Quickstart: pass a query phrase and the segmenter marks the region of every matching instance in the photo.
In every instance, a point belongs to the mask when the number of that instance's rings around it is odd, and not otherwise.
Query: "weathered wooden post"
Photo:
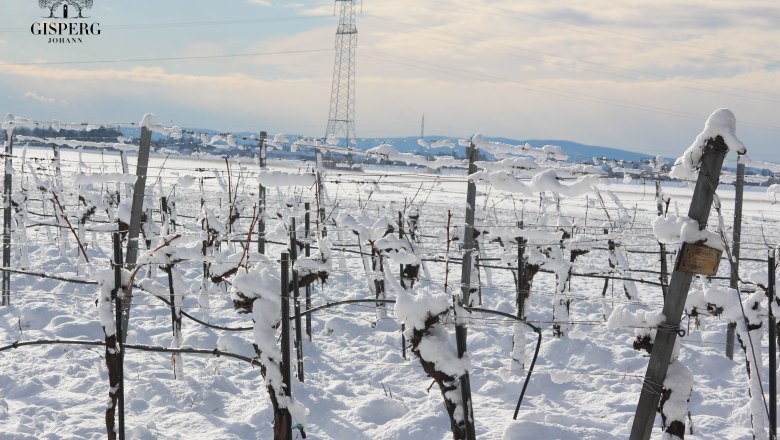
[[[122,168],[122,174],[129,174],[129,168],[126,155],[124,151],[120,150],[120,161]],[[125,190],[125,197],[129,197],[131,192],[131,186],[128,182],[124,184]]]
[[[60,149],[57,143],[52,144],[53,154],[53,159],[55,170],[55,185],[62,186],[61,162],[60,157]]]
[[[668,282],[668,269],[666,245],[659,241],[660,257],[660,268],[661,272],[660,277],[660,281],[662,285],[662,293],[665,298]],[[661,186],[660,176],[656,176],[655,184],[656,188],[656,198],[657,212],[659,217],[664,215],[664,205],[663,194]]]
[[[12,181],[12,176],[13,170],[12,165],[13,143],[13,128],[4,130],[5,158],[5,168],[3,190],[3,256],[3,267],[8,269],[11,265],[11,245]],[[2,298],[0,301],[0,305],[5,306],[10,306],[10,295],[11,273],[7,271],[3,271],[2,282]]]
[[[525,320],[526,311],[525,310],[525,299],[528,294],[523,287],[526,281],[524,278],[525,274],[525,262],[524,255],[525,251],[526,239],[522,237],[517,238],[518,249],[517,284],[517,296],[516,300],[517,314],[518,318]]]
[[[289,278],[290,266],[290,253],[281,253],[281,347],[282,357],[281,366],[283,383],[287,396],[292,396],[291,384],[290,334],[289,298],[290,288]],[[292,439],[292,431],[291,418],[286,416],[285,420],[286,426],[284,427],[285,435],[284,439]]]
[[[671,279],[668,292],[664,301],[663,314],[665,321],[658,328],[639,400],[629,440],[646,440],[650,438],[663,386],[671,360],[672,353],[689,289],[694,274],[678,270],[683,253],[678,251],[676,264]],[[720,175],[722,165],[728,148],[722,136],[707,138],[702,147],[698,178],[689,210],[688,217],[698,222],[700,231],[705,229]]]
[[[304,205],[305,213],[305,234],[304,249],[306,258],[311,256],[310,232],[310,203],[306,202]],[[308,283],[305,288],[305,309],[308,311],[311,307],[311,283]],[[311,313],[306,313],[306,333],[310,341],[312,340],[312,334],[311,330],[312,322]]]
[[[258,183],[259,187],[258,197],[259,201],[258,236],[258,253],[265,254],[265,248],[266,242],[265,235],[266,225],[265,221],[266,203],[266,189],[262,183]],[[260,131],[259,144],[258,163],[260,171],[261,172],[265,170],[267,166],[266,162],[267,156],[267,147],[266,143],[267,135],[267,131]]]
[[[735,204],[733,228],[732,243],[732,260],[730,278],[730,287],[738,290],[741,241],[741,228],[743,201],[744,186],[745,166],[744,160],[746,155],[743,151],[738,154],[738,161],[735,188]],[[729,323],[727,328],[726,349],[726,354],[729,359],[733,359],[734,351],[734,344],[736,325],[735,323]]]
[[[525,346],[525,328],[524,324],[527,313],[525,309],[525,303],[529,293],[527,287],[529,280],[526,280],[526,263],[524,256],[527,240],[519,235],[516,239],[518,248],[517,252],[516,303],[517,316],[519,320],[514,323],[514,327],[513,342],[511,358],[511,369],[517,367],[520,369],[524,368],[525,358],[524,352]],[[518,228],[522,229],[524,223],[520,220],[517,224]]]
[[[173,277],[173,264],[167,264],[163,267],[167,275],[169,287],[169,295],[173,341],[172,348],[181,348],[182,337],[181,333],[182,329],[182,319],[180,301],[177,302]],[[171,358],[172,360],[174,379],[183,379],[183,359],[181,353],[173,353]]]
[[[167,197],[163,196],[161,199],[161,235],[164,236],[170,233],[170,217]]]
[[[773,304],[780,306],[776,301],[776,290],[775,280],[776,274],[774,250],[771,250],[768,260],[768,306],[769,326],[768,324],[769,338],[768,342],[769,356],[768,368],[769,376],[769,406],[770,440],[777,440],[777,343],[776,339],[777,335],[777,328],[776,319],[772,310]]]
[[[302,334],[300,300],[299,283],[298,272],[294,267],[297,257],[297,248],[296,223],[294,215],[291,219],[290,246],[290,256],[293,265],[292,272],[292,287],[294,298],[295,341],[294,343],[296,351],[297,369],[297,376],[300,382],[304,382],[303,359]]]
[[[467,203],[465,219],[466,223],[464,235],[464,249],[461,279],[461,294],[458,302],[461,307],[471,307],[470,297],[472,265],[474,246],[474,228],[476,193],[476,184],[468,179],[467,190]],[[463,406],[466,440],[476,440],[472,406],[469,373],[466,371],[460,378],[460,383]],[[465,324],[457,319],[455,331],[458,357],[462,358],[467,352],[467,329]],[[477,147],[472,141],[467,151],[469,160],[469,175],[476,173],[477,169],[475,163],[477,155]]]
[[[117,431],[119,440],[125,440],[124,399],[124,374],[123,370],[124,350],[124,338],[121,333],[122,325],[122,302],[123,292],[121,283],[122,273],[122,252],[121,237],[118,231],[112,234],[113,245],[114,287],[112,294],[112,298],[115,302],[116,345],[119,347],[119,352],[115,355],[118,357],[117,374],[117,399],[118,427]]]
[[[141,130],[140,144],[136,169],[136,174],[137,178],[135,184],[131,208],[131,216],[129,228],[128,241],[126,253],[126,267],[131,270],[135,268],[138,252],[138,239],[141,228],[141,221],[143,214],[143,205],[148,169],[149,155],[151,144],[151,131],[146,127],[142,125]],[[127,286],[125,301],[122,301],[122,312],[123,316],[122,329],[122,336],[126,337],[130,314],[130,308],[132,300],[132,286]]]
[[[321,150],[317,149],[315,153],[316,161],[316,180],[317,192],[316,196],[317,200],[317,205],[319,216],[319,226],[322,237],[327,237],[327,229],[325,226],[325,220],[324,195],[324,187],[322,179],[322,174],[321,170],[325,167],[324,166]]]
[[[406,352],[406,346],[405,331],[406,329],[405,322],[401,322],[401,347],[402,355],[403,359],[407,359]],[[404,239],[404,225],[403,214],[400,210],[398,213],[399,239]],[[407,288],[406,283],[404,272],[404,265],[400,263],[399,268],[399,274],[400,282],[401,286],[405,289]]]

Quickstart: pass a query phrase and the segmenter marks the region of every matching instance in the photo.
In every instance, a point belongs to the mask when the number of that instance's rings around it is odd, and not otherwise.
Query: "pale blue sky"
[[[419,134],[421,113],[426,113],[426,134],[468,136],[474,132],[521,139],[555,138],[670,156],[679,155],[698,134],[707,116],[718,107],[731,107],[738,119],[738,132],[753,158],[780,162],[778,107],[780,103],[780,10],[774,0],[716,1],[656,1],[600,0],[568,2],[489,0],[367,0],[358,15],[357,94],[357,137],[383,137]],[[198,0],[98,0],[85,15],[101,23],[102,35],[85,38],[82,44],[48,44],[45,37],[31,35],[29,25],[47,15],[34,0],[3,0],[3,23],[0,29],[0,112],[47,120],[106,122],[138,121],[148,111],[179,125],[230,131],[267,131],[319,136],[324,135],[330,94],[336,20],[332,1]],[[257,54],[252,56],[174,60],[164,58],[236,55]],[[90,63],[117,59],[138,61]]]

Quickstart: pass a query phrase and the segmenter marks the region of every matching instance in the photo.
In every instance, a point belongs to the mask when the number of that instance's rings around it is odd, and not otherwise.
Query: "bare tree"
[[[82,10],[85,8],[90,9],[93,5],[93,0],[67,0],[67,2],[78,9],[78,18],[85,18],[82,14]]]
[[[54,18],[54,10],[64,1],[62,0],[39,0],[39,7],[43,9],[47,7],[50,11],[50,14],[48,18]]]

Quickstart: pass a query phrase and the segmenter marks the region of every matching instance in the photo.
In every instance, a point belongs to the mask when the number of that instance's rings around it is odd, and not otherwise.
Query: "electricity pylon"
[[[335,58],[329,116],[326,132],[326,138],[334,137],[345,140],[347,147],[355,140],[355,52],[357,44],[357,29],[355,23],[355,0],[334,0],[339,8],[339,23],[336,34]]]

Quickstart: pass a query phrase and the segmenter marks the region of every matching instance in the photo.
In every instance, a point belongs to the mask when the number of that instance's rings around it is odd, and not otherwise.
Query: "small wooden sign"
[[[723,251],[718,249],[712,248],[702,244],[694,243],[683,243],[680,255],[677,262],[676,270],[683,272],[709,276],[716,276],[718,268]]]

